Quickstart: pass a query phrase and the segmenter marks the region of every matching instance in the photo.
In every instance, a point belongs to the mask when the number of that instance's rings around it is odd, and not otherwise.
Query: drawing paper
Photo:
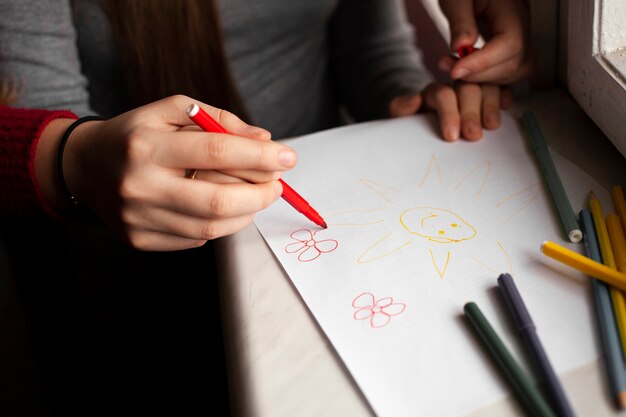
[[[526,370],[531,370],[516,332],[510,323],[496,285],[499,273],[511,273],[537,326],[539,336],[558,374],[591,362],[599,356],[593,329],[594,319],[588,278],[540,253],[541,242],[550,240],[582,253],[582,244],[569,243],[520,122],[504,113],[501,127],[477,142],[446,142],[439,138],[435,116],[423,115],[351,125],[287,141],[300,155],[297,167],[283,176],[325,219],[330,227],[323,231],[282,200],[258,214],[254,222],[378,416],[461,416],[512,394],[462,315],[463,304],[475,301]],[[585,205],[591,189],[607,207],[611,195],[588,175],[552,151],[552,155],[576,213]]]

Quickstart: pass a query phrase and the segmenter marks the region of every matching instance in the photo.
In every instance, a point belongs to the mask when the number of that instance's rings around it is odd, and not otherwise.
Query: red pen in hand
[[[306,200],[281,179],[279,179],[283,187],[282,198],[297,210],[320,227],[326,229],[327,225],[323,218],[312,208]],[[187,109],[187,113],[190,119],[206,132],[223,133],[228,133],[222,126],[197,104],[192,104]]]

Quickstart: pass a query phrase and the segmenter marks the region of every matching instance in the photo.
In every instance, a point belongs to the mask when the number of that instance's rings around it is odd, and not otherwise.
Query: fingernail
[[[455,127],[451,127],[447,129],[446,134],[446,139],[450,141],[455,141],[459,139],[459,130]]]
[[[460,79],[468,75],[470,72],[468,69],[464,68],[460,68],[460,69],[456,71],[456,73],[453,77],[453,78],[458,79]]]
[[[499,126],[499,121],[498,114],[492,113],[488,113],[485,117],[485,127],[490,130],[495,129]]]
[[[481,127],[477,122],[473,121],[472,121],[467,124],[466,130],[468,135],[467,139],[472,140],[477,140],[481,138],[482,138],[482,131]]]
[[[296,155],[294,151],[285,149],[280,151],[279,156],[279,161],[283,166],[288,167],[292,167],[295,165],[296,159]]]

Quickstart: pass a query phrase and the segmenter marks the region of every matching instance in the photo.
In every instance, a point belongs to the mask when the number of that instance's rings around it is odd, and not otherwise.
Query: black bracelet
[[[74,121],[67,129],[64,133],[59,145],[57,155],[57,171],[59,182],[64,193],[68,199],[73,205],[78,203],[77,199],[71,193],[65,181],[63,170],[63,157],[66,144],[71,134],[80,124],[91,121],[106,120],[99,116],[85,116]]]

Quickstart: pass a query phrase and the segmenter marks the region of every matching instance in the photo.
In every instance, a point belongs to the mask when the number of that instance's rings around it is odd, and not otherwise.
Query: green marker
[[[540,417],[556,417],[553,411],[526,374],[522,370],[490,324],[474,302],[467,302],[464,307],[464,313],[480,338],[495,360],[496,363],[512,386],[523,406],[529,411],[530,415]]]
[[[523,115],[523,122],[528,132],[532,148],[535,152],[545,180],[557,209],[567,236],[570,241],[574,243],[580,242],[583,237],[575,214],[554,164],[544,137],[540,129],[537,121],[533,113],[529,111],[525,111]]]

